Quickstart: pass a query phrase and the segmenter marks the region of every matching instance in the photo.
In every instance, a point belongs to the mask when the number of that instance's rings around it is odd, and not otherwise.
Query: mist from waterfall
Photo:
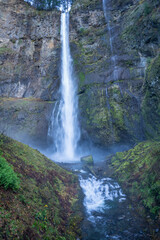
[[[61,97],[60,102],[55,104],[55,108],[53,110],[51,123],[48,134],[53,137],[56,151],[52,158],[57,161],[76,161],[77,157],[76,154],[77,146],[80,135],[80,130],[78,122],[77,112],[78,106],[77,87],[77,83],[73,71],[73,64],[72,58],[70,53],[69,38],[69,13],[71,5],[67,1],[67,5],[65,4],[61,5],[60,9],[61,11],[61,82],[60,93]]]

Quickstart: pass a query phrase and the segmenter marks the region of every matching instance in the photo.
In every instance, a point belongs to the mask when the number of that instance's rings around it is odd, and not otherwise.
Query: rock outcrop
[[[135,142],[144,139],[148,136],[148,120],[146,116],[152,111],[152,105],[145,107],[144,98],[146,93],[148,78],[146,73],[150,67],[148,61],[158,61],[158,57],[160,42],[159,28],[160,30],[159,11],[160,7],[158,1],[120,1],[103,0],[103,6],[101,1],[91,1],[89,0],[80,2],[76,0],[71,13],[71,33],[72,49],[76,71],[79,77],[79,101],[82,129],[87,132],[96,143],[105,145],[123,142]],[[159,91],[160,77],[155,74],[157,78],[156,87],[156,97]],[[152,137],[155,137],[157,130],[158,124],[152,127]],[[152,77],[150,83],[155,81]],[[153,104],[154,108],[158,106]],[[156,119],[160,119],[158,115]]]
[[[45,148],[47,147],[47,141],[48,125],[50,121],[53,106],[54,102],[44,101],[36,99],[26,98],[16,99],[18,98],[0,98],[0,128],[1,132],[6,134],[11,137],[20,141],[28,144],[31,146]]]
[[[159,138],[159,89],[160,83],[159,68],[160,22],[159,14],[160,6],[158,0],[117,0],[91,0],[75,0],[70,14],[70,41],[75,70],[79,83],[79,113],[83,139],[89,136],[94,143],[106,146],[118,143],[133,143],[148,138]],[[13,125],[19,126],[33,142],[39,141],[46,142],[49,121],[55,101],[59,101],[60,69],[60,14],[57,9],[51,12],[43,11],[37,11],[22,0],[0,0],[0,98],[21,98],[26,102],[30,98],[34,99],[37,111],[33,118],[33,112],[27,106],[25,116],[26,127],[22,126],[24,122],[19,120],[19,115],[24,116],[24,110],[14,103],[9,109],[4,100],[1,99],[0,112],[4,115],[5,123],[2,116],[1,130],[8,134]],[[29,121],[33,121],[31,131],[28,127]],[[7,107],[10,111],[10,120],[7,116]],[[25,141],[22,137],[18,134],[17,139]],[[10,136],[16,137],[11,131]]]
[[[58,73],[59,49],[59,12],[57,11],[49,12],[37,11],[22,0],[9,0],[5,1],[0,1],[0,24],[1,28],[0,37],[0,95],[2,97],[11,97],[24,98],[29,97],[40,98],[46,100],[54,99],[57,95],[59,74]]]
[[[107,158],[110,159],[111,163],[110,165],[114,171],[114,175],[121,184],[132,201],[136,203],[136,209],[143,215],[147,214],[149,223],[152,227],[156,239],[159,239],[160,235],[159,229],[160,219],[160,190],[159,169],[160,147],[160,142],[152,141],[146,141],[140,143],[133,148],[128,151],[124,152],[117,152],[114,156]],[[152,217],[149,219],[148,213],[150,213]],[[145,206],[145,211],[143,210]]]
[[[44,11],[38,11],[33,8],[27,3],[22,0],[9,0],[5,1],[0,1],[0,113],[1,123],[0,128],[2,132],[26,143],[39,144],[46,142],[48,127],[54,103],[49,101],[52,100],[58,99],[59,79],[59,61],[60,51],[59,28],[59,21],[60,13],[57,11],[48,12]]]

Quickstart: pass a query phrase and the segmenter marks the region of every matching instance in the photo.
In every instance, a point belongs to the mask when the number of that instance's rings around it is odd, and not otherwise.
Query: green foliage
[[[17,175],[14,171],[11,165],[9,164],[8,163],[1,155],[0,157],[0,185],[3,185],[5,189],[11,188],[11,189],[15,190],[19,189],[20,185],[20,180]]]
[[[9,54],[13,51],[9,48],[5,47],[0,47],[0,55],[3,54],[7,54],[8,53]]]
[[[4,165],[8,164],[9,168],[14,172],[11,166],[14,164],[14,169],[15,171],[21,179],[21,186],[19,191],[5,191],[0,187],[0,199],[2,210],[0,207],[0,215],[2,220],[0,224],[0,239],[23,239],[25,234],[27,240],[31,238],[49,240],[51,239],[56,240],[75,240],[79,233],[80,234],[79,223],[80,225],[79,210],[78,195],[79,191],[78,178],[71,173],[64,170],[36,150],[33,149],[26,145],[11,139],[3,135],[0,135],[0,152],[3,151],[3,158],[1,157]],[[74,214],[75,218],[76,226],[72,227],[70,223],[73,216]],[[4,179],[9,180],[8,176]],[[7,170],[6,175],[10,172]],[[1,173],[1,167],[0,169],[0,175]]]
[[[147,138],[158,140],[160,140],[160,120],[159,122],[160,116],[160,96],[159,92],[160,84],[160,55],[158,55],[158,56],[151,60],[147,67],[146,72],[146,76],[144,86],[145,95],[143,99],[142,106],[143,113],[142,111],[144,121],[146,126],[145,130]]]
[[[146,2],[144,6],[144,14],[145,16],[149,15],[152,11],[152,7]]]
[[[90,29],[80,28],[79,30],[80,36],[88,36],[90,31]]]
[[[79,75],[80,85],[83,85],[85,81],[85,74],[82,72],[80,72]]]
[[[112,165],[116,172],[118,179],[125,187],[130,193],[132,197],[138,199],[142,205],[149,209],[152,214],[159,215],[160,209],[160,189],[159,170],[160,148],[160,142],[143,142],[126,152],[117,153],[112,159]]]

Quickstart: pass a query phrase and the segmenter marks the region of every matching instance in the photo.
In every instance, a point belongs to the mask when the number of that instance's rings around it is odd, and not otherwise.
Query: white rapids
[[[113,181],[112,179],[108,178],[98,179],[92,175],[90,175],[87,179],[80,177],[80,185],[83,190],[85,196],[84,201],[84,205],[85,207],[90,221],[94,221],[94,218],[93,213],[96,212],[103,212],[105,208],[110,208],[109,202],[111,202],[116,199],[120,202],[124,200],[125,200],[125,194],[123,194],[121,189],[118,183],[114,182]]]

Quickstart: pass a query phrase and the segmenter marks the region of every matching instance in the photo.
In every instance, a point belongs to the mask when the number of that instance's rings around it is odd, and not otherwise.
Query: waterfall
[[[80,135],[77,113],[78,102],[78,98],[76,94],[77,92],[77,86],[76,79],[74,76],[73,71],[72,60],[70,52],[69,39],[69,19],[70,3],[68,6],[68,0],[67,2],[60,6],[61,14],[61,84],[60,91],[61,99],[57,110],[57,103],[53,111],[52,118],[49,130],[49,135],[53,137],[56,150],[56,152],[53,156],[54,160],[59,161],[57,160],[70,161],[75,161],[77,157],[76,158],[76,153],[77,145]]]
[[[103,9],[105,18],[107,25],[107,27],[109,35],[109,39],[111,54],[111,59],[113,67],[113,79],[115,83],[118,79],[118,69],[116,60],[116,56],[114,54],[113,41],[112,32],[111,34],[110,17],[108,13],[107,15],[107,8],[109,4],[108,0],[103,0]],[[106,90],[107,106],[109,114],[109,122],[112,135],[112,143],[114,143],[114,133],[113,122],[112,117],[111,110],[109,102],[109,99],[108,90],[106,86]],[[118,81],[116,84],[120,87]]]
[[[114,81],[118,80],[118,74],[117,69],[116,58],[114,54],[113,45],[113,38],[111,32],[110,19],[110,17],[111,16],[107,15],[107,6],[108,2],[107,0],[103,0],[103,9],[105,18],[107,25],[109,35],[109,39],[111,52],[112,57],[111,58],[113,65],[113,79]]]

